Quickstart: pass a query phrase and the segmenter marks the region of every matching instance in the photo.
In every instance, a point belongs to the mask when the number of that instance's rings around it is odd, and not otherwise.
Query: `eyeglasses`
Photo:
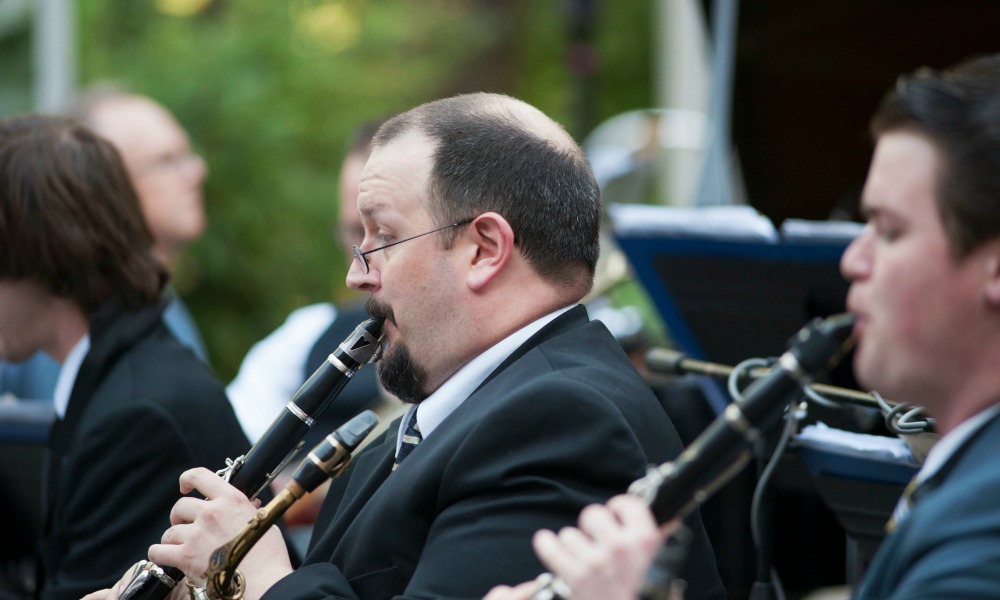
[[[362,266],[366,275],[370,270],[367,255],[417,238],[472,222],[476,218],[473,217],[417,235],[381,246],[364,252],[359,246],[355,245],[352,246],[354,257]]]
[[[190,150],[185,151],[170,153],[154,157],[144,162],[137,167],[138,174],[142,176],[163,174],[168,172],[172,173],[184,168],[203,161],[203,158],[197,153]]]

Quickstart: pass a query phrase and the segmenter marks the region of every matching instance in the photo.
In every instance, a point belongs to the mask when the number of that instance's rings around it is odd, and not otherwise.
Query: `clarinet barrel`
[[[328,407],[362,366],[380,357],[380,343],[383,321],[379,319],[368,319],[360,324],[348,338],[338,346],[299,389],[267,430],[243,458],[238,460],[233,472],[227,472],[228,468],[219,473],[232,485],[253,499],[295,455],[300,447],[301,439],[315,423],[315,419]]]

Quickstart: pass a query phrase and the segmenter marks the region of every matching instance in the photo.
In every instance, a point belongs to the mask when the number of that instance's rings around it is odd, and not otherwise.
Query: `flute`
[[[384,319],[374,318],[362,322],[334,351],[297,391],[261,437],[246,454],[233,460],[227,459],[227,467],[217,472],[221,477],[253,500],[301,449],[303,436],[315,423],[315,418],[327,408],[361,367],[380,358]],[[171,566],[162,567],[147,560],[141,560],[133,567],[131,579],[118,600],[164,600],[184,576],[180,570]]]

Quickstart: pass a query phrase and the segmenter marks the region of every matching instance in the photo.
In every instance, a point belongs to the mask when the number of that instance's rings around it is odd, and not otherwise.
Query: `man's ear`
[[[514,253],[514,235],[510,224],[499,214],[492,212],[485,212],[478,217],[470,224],[469,238],[472,244],[471,249],[472,253],[468,274],[468,286],[474,291],[480,291],[495,277],[502,271]]]

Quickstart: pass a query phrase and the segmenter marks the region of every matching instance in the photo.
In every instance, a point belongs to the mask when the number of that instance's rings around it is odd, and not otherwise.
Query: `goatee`
[[[398,339],[393,347],[387,351],[377,365],[377,375],[383,387],[402,402],[414,404],[423,401],[427,396],[426,390],[427,373],[420,365],[416,364],[406,344]],[[380,317],[395,324],[394,314],[390,306],[378,302],[371,297],[366,301],[365,310],[373,317]]]

